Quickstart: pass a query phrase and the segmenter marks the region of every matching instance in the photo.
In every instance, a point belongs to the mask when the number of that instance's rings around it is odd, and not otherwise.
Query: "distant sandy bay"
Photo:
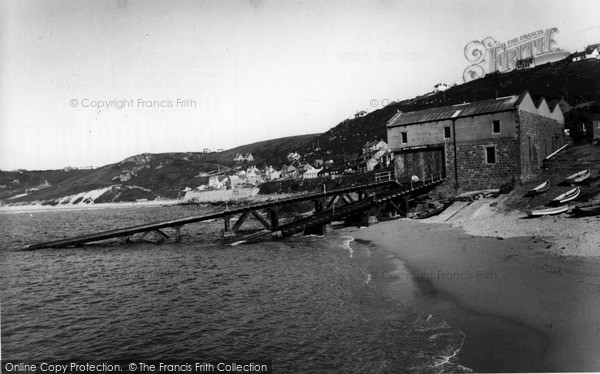
[[[28,213],[52,211],[80,210],[101,209],[125,208],[146,207],[153,207],[167,205],[173,205],[181,203],[181,200],[153,200],[155,201],[133,202],[105,203],[91,204],[74,204],[52,205],[33,204],[27,205],[6,205],[0,206],[0,214],[5,213]]]
[[[486,199],[475,203],[468,215],[443,223],[439,216],[420,221],[405,219],[382,222],[367,228],[350,230],[348,234],[359,240],[364,240],[387,252],[391,262],[397,261],[412,273],[413,277],[428,294],[435,295],[442,293],[459,309],[468,311],[470,317],[459,317],[447,307],[438,308],[441,315],[458,324],[467,335],[464,346],[459,355],[459,363],[480,371],[600,371],[600,313],[600,217],[576,218],[562,216],[527,219],[522,212],[500,212],[490,207],[490,201]],[[408,280],[398,273],[390,288],[401,288],[400,282]],[[497,317],[486,322],[485,315]]]

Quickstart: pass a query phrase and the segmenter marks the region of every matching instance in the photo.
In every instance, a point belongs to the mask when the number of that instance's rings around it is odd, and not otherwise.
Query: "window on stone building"
[[[444,138],[448,139],[451,138],[451,133],[450,128],[451,127],[448,126],[444,127]]]
[[[496,134],[500,133],[500,121],[498,120],[493,120],[493,133]]]
[[[484,148],[486,149],[486,161],[488,164],[492,164],[496,163],[496,148],[493,146],[492,146]]]
[[[407,139],[407,132],[401,132],[401,141],[402,143],[406,143],[408,142]]]

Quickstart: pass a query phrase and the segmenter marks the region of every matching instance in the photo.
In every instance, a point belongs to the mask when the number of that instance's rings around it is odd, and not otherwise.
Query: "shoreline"
[[[599,371],[600,361],[596,356],[596,348],[600,343],[600,332],[597,328],[597,312],[600,308],[600,253],[594,255],[594,248],[586,248],[588,238],[574,242],[571,237],[559,237],[519,236],[523,228],[520,222],[512,225],[518,227],[511,234],[506,223],[514,215],[490,214],[484,220],[476,214],[477,219],[472,222],[466,220],[452,225],[403,219],[383,222],[368,228],[347,232],[358,239],[369,242],[389,254],[391,263],[401,260],[412,276],[430,304],[417,302],[417,307],[438,309],[438,314],[462,325],[457,327],[467,329],[465,343],[458,355],[458,363],[479,371]],[[552,243],[565,243],[575,243],[569,250],[582,255],[576,256],[564,256],[565,249]],[[553,218],[552,225],[573,225],[568,218]],[[398,282],[407,281],[406,277],[390,283],[391,295],[398,287]],[[483,236],[487,233],[482,227],[507,236]],[[543,232],[543,223],[533,221],[527,225],[534,225]],[[506,367],[494,367],[493,359],[498,364],[507,363]],[[400,300],[407,295],[396,294]],[[503,331],[500,337],[492,335]],[[589,229],[594,222],[581,230]]]
[[[82,210],[121,208],[151,207],[162,206],[168,206],[180,204],[181,200],[150,200],[152,201],[136,202],[101,203],[95,204],[75,204],[53,205],[32,204],[22,205],[6,205],[0,206],[0,214],[17,213],[28,213],[53,211]]]
[[[278,200],[296,196],[296,193],[288,193],[284,194],[272,194],[256,195],[249,197],[243,196],[229,200],[217,200],[193,201],[182,199],[170,199],[126,202],[89,203],[45,205],[39,202],[28,204],[0,204],[0,214],[13,213],[27,213],[53,211],[102,209],[119,208],[170,206],[180,205],[183,206],[187,205],[192,206],[224,206],[229,203],[230,206],[260,203]]]

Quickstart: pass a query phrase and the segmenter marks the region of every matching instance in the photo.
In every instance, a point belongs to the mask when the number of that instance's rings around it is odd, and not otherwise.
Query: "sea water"
[[[162,207],[31,212],[0,214],[0,268],[2,358],[24,360],[140,360],[255,362],[272,362],[274,372],[413,373],[469,371],[456,363],[456,354],[463,344],[464,333],[431,314],[411,310],[409,300],[389,297],[371,278],[373,264],[384,260],[374,247],[353,240],[351,234],[297,237],[281,241],[229,246],[219,237],[222,221],[204,222],[183,226],[181,242],[158,245],[151,243],[125,244],[115,241],[75,248],[19,251],[26,244],[203,213],[206,209],[176,206]]]

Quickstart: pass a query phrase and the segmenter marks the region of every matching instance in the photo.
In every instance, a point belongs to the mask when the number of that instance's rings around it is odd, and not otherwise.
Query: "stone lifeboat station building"
[[[497,188],[513,180],[524,180],[538,173],[544,159],[565,144],[564,117],[558,105],[549,108],[543,97],[536,105],[527,91],[522,94],[488,100],[427,109],[413,112],[399,112],[387,122],[388,143],[394,154],[395,171],[399,179],[415,176],[423,179],[441,175],[446,177],[453,187],[463,190]]]

